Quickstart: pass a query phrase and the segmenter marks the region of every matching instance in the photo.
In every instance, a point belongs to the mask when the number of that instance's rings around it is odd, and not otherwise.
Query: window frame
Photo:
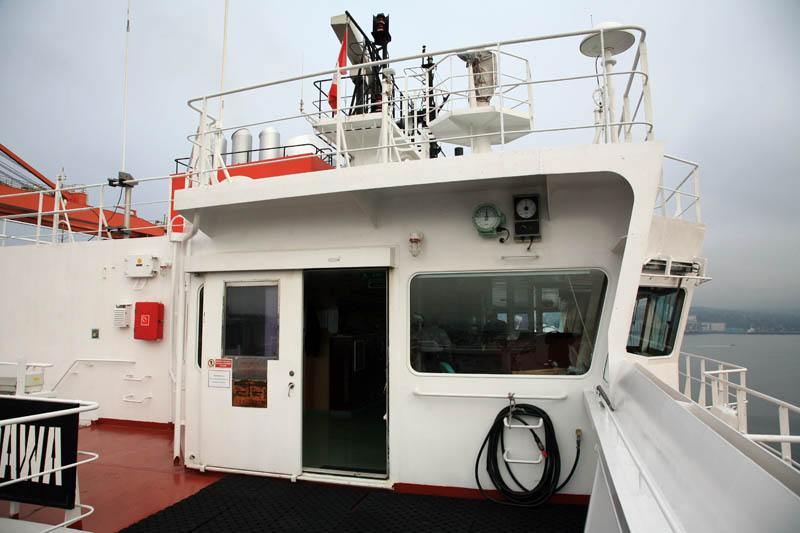
[[[276,280],[252,281],[230,281],[224,280],[222,284],[221,334],[221,344],[220,349],[221,357],[225,358],[242,357],[253,357],[264,358],[268,360],[280,360],[280,354],[280,282]],[[226,345],[226,321],[227,291],[227,287],[271,287],[276,287],[276,323],[277,345],[276,350],[274,355],[255,355],[249,354],[225,355]]]
[[[682,318],[684,314],[687,296],[687,292],[685,288],[677,286],[667,286],[641,285],[637,287],[631,319],[626,338],[626,354],[653,359],[664,359],[672,357],[676,354],[676,350],[678,335],[683,324]],[[628,343],[634,322],[638,303],[641,299],[639,296],[642,289],[646,289],[653,292],[658,291],[673,291],[677,296],[676,304],[673,309],[671,319],[674,324],[674,328],[667,332],[666,340],[669,341],[671,336],[671,350],[667,353],[642,353],[630,351]],[[645,319],[642,325],[643,329],[647,324],[647,317],[651,303],[648,301],[645,308]],[[642,337],[640,336],[640,346]]]
[[[606,268],[598,266],[578,266],[566,268],[550,268],[527,270],[516,269],[512,270],[474,270],[418,271],[413,273],[409,276],[406,288],[407,293],[406,298],[408,309],[405,319],[405,344],[404,348],[405,366],[410,373],[417,377],[459,379],[457,378],[507,379],[547,379],[574,380],[587,379],[597,368],[596,359],[604,358],[603,364],[607,364],[607,355],[603,358],[603,352],[597,350],[597,341],[603,328],[608,325],[609,293],[612,278]],[[603,289],[601,294],[602,300],[597,323],[597,330],[593,341],[591,361],[586,371],[582,374],[491,374],[469,373],[423,372],[416,370],[413,366],[411,360],[411,326],[412,304],[411,286],[414,280],[420,276],[475,275],[493,275],[548,274],[557,274],[571,271],[596,271],[603,274],[604,278]]]

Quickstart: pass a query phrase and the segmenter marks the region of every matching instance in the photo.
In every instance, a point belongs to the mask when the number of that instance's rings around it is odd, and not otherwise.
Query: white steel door
[[[292,475],[300,475],[302,468],[302,361],[303,287],[301,271],[206,273],[204,288],[204,321],[202,337],[202,361],[200,441],[201,460],[207,466],[231,468]]]

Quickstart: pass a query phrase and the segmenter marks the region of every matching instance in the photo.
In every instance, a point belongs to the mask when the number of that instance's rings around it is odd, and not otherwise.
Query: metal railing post
[[[496,84],[498,88],[492,90],[499,90],[500,96],[500,119],[501,151],[504,151],[505,147],[505,140],[504,117],[505,113],[503,112],[504,106],[504,92],[502,89],[503,86],[502,77],[500,43],[499,42],[496,47]]]
[[[746,400],[746,391],[741,389],[737,389],[736,392],[737,418],[737,423],[739,432],[743,433],[747,433],[747,423]]]
[[[684,388],[684,394],[690,399],[692,399],[691,369],[691,358],[688,356],[685,357],[686,374]]]
[[[103,212],[104,206],[104,186],[100,186],[100,204],[98,210],[98,217],[97,238],[101,240],[102,228],[102,222],[104,218],[104,210]]]
[[[643,39],[641,40],[639,46],[640,59],[642,71],[645,75],[643,82],[642,89],[644,95],[645,117],[645,121],[649,124],[653,125],[653,117],[652,104],[649,80],[650,80],[646,44]],[[644,141],[649,141],[653,139],[653,129],[649,128]]]
[[[68,234],[70,238],[70,242],[74,243],[75,241],[74,236],[69,218],[66,202],[66,200],[62,198],[61,206],[64,211],[64,219],[67,225]]]
[[[706,407],[706,390],[707,386],[706,381],[706,363],[705,359],[700,359],[700,368],[701,384],[699,393],[698,402],[702,407]]]
[[[530,64],[526,59],[525,63],[526,69],[526,82],[528,94],[528,102],[530,122],[529,128],[532,130],[534,129],[534,102],[533,91],[532,76],[531,71]]]
[[[40,245],[41,223],[42,215],[43,197],[43,193],[41,190],[38,195],[38,201],[37,220],[36,241],[36,245]]]
[[[627,124],[630,120],[630,108],[629,95],[626,93],[623,98],[622,122],[623,122],[622,126],[624,134],[624,138],[625,142],[632,142],[632,134],[631,132],[632,126]]]
[[[61,197],[60,189],[61,185],[60,178],[58,178],[56,183],[56,187],[53,205],[53,216],[52,229],[51,242],[56,244],[57,235],[59,224],[60,199]]]
[[[208,168],[208,156],[207,151],[208,147],[207,134],[207,122],[208,118],[207,109],[207,98],[203,97],[203,102],[202,111],[200,119],[200,126],[197,139],[199,142],[200,147],[198,151],[200,155],[198,159],[198,171],[201,186],[206,186],[210,185],[209,176],[205,175]]]
[[[718,377],[720,385],[720,404],[725,404],[729,403],[729,390],[728,383],[730,376],[728,373],[723,373],[723,366],[724,366],[721,362],[718,366],[718,370],[720,371],[720,375]]]
[[[748,433],[748,414],[747,403],[746,380],[746,372],[739,373],[741,389],[737,389],[737,411],[739,426],[739,431],[743,433]]]
[[[699,185],[699,177],[698,168],[696,165],[693,170],[694,182],[695,203],[696,217],[696,223],[702,223],[701,216],[700,196]]]
[[[789,426],[789,415],[788,408],[784,406],[779,406],[779,428],[781,437],[786,437],[790,435]],[[785,442],[781,442],[781,457],[786,463],[791,465],[792,458],[791,443],[783,441]]]

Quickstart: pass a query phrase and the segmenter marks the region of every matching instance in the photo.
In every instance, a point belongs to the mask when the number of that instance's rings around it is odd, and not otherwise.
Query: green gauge
[[[505,223],[505,216],[494,204],[488,203],[481,203],[473,210],[472,221],[478,233],[483,236],[489,236],[496,235],[497,228]]]

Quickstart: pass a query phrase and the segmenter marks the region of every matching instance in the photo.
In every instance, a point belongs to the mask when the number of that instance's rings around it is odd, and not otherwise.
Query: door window
[[[278,337],[278,321],[279,317],[278,304],[278,285],[249,285],[230,283],[225,286],[223,326],[223,356],[247,356],[277,359],[279,354]]]

